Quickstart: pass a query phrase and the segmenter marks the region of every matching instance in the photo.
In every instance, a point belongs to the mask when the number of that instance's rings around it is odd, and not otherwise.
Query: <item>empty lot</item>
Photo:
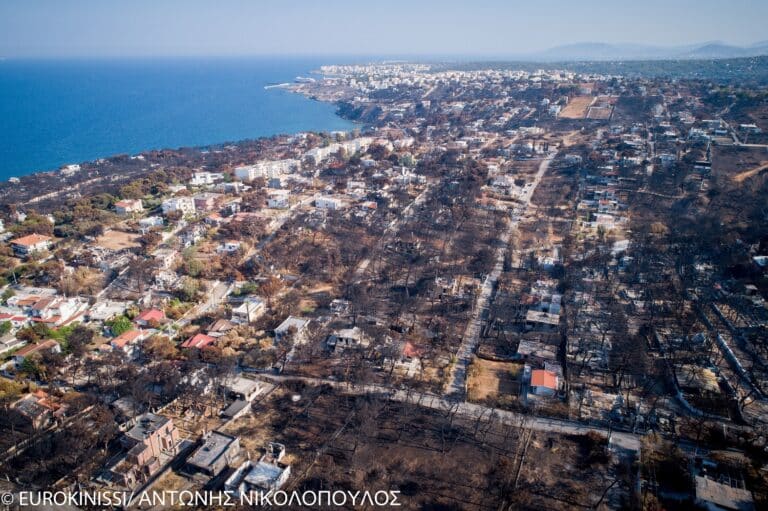
[[[140,246],[136,240],[141,236],[137,234],[120,231],[112,230],[106,232],[96,239],[96,244],[103,248],[116,251],[121,250],[135,248]]]
[[[561,111],[559,115],[561,118],[572,119],[584,119],[586,115],[587,111],[593,100],[593,96],[577,96],[570,99],[567,105]]]
[[[520,388],[520,379],[523,367],[520,363],[493,361],[475,357],[469,372],[468,390],[470,401],[494,400],[505,397],[518,397]]]

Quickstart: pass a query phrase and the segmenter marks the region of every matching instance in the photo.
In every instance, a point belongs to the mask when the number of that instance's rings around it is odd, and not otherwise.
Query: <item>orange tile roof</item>
[[[125,332],[112,340],[111,343],[114,347],[122,348],[139,338],[144,332],[141,330],[131,330],[126,332]]]
[[[531,373],[531,386],[538,387],[544,387],[552,389],[557,391],[558,384],[557,380],[558,380],[557,374],[551,371],[538,369],[540,370],[533,370]]]
[[[411,358],[420,357],[422,354],[422,350],[409,341],[407,341],[404,346],[402,352],[404,357]]]
[[[22,298],[17,301],[18,306],[22,307],[27,306],[33,305],[40,300],[40,297],[36,296],[30,296],[26,298]]]
[[[12,240],[12,244],[16,245],[27,246],[33,246],[45,241],[50,241],[51,237],[39,234],[31,234],[26,236]]]
[[[141,202],[139,201],[141,200],[126,199],[125,200],[121,200],[115,203],[116,208],[117,207],[130,207],[136,205]]]

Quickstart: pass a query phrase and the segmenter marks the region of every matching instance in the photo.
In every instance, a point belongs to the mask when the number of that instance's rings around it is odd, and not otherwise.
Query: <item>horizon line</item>
[[[558,61],[548,59],[543,54],[555,50],[582,45],[599,45],[619,47],[645,47],[649,49],[666,50],[682,49],[688,47],[706,46],[715,44],[748,50],[754,47],[768,44],[768,39],[745,44],[737,44],[721,40],[712,40],[664,45],[658,45],[651,42],[607,42],[595,40],[566,43],[545,48],[520,52],[473,51],[465,52],[358,52],[264,52],[224,53],[134,54],[129,53],[59,54],[0,54],[0,61],[7,60],[70,60],[93,59],[138,59],[203,58],[319,58],[329,57],[350,58],[448,58],[485,58],[534,61],[539,58],[545,61]],[[669,57],[630,58],[621,59],[600,59],[604,60],[663,60]],[[583,61],[586,59],[571,58],[560,61],[567,62]],[[741,58],[739,57],[721,57],[725,58]]]

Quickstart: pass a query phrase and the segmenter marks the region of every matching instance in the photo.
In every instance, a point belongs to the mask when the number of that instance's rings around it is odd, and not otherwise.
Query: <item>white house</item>
[[[261,298],[254,296],[247,296],[244,300],[242,304],[237,307],[232,309],[231,318],[232,322],[245,323],[249,323],[253,322],[265,312],[265,303]]]
[[[344,205],[340,199],[331,197],[318,197],[315,201],[315,207],[319,209],[331,210],[335,210],[339,209]]]
[[[359,327],[354,327],[339,330],[329,336],[326,342],[330,350],[334,350],[338,348],[342,349],[351,347],[364,346],[362,347],[368,346],[369,342],[368,339],[360,329]]]
[[[293,339],[295,343],[300,344],[306,340],[306,333],[311,320],[292,316],[290,316],[285,320],[274,330],[275,336],[275,341],[279,343],[286,339],[291,331],[295,331]]]
[[[236,178],[242,181],[251,181],[257,178],[264,176],[263,169],[256,165],[248,165],[234,168],[234,173]]]
[[[242,243],[237,240],[228,240],[219,244],[216,250],[218,254],[219,253],[233,253],[241,249]]]
[[[158,267],[162,269],[170,269],[173,265],[179,255],[178,251],[173,249],[165,248],[161,248],[156,250],[152,254],[153,258]]]
[[[40,299],[32,306],[30,311],[33,321],[51,324],[57,326],[67,322],[86,310],[88,305],[84,302],[77,298],[65,298],[52,296],[48,296]]]
[[[282,159],[284,160],[267,161],[259,163],[263,172],[266,177],[274,177],[280,174],[288,174],[300,170],[301,166],[301,161],[294,159]]]
[[[31,344],[24,347],[15,352],[14,357],[15,364],[19,367],[21,366],[26,358],[36,353],[48,352],[57,353],[61,353],[61,348],[59,344],[56,340],[50,339],[37,344]]]
[[[195,211],[195,203],[193,197],[173,197],[162,202],[161,208],[164,215],[166,215],[172,212],[179,211],[184,215],[193,214]]]
[[[139,226],[142,233],[145,233],[151,229],[155,227],[162,227],[164,224],[164,220],[159,216],[149,216],[139,220]]]
[[[369,148],[373,141],[373,139],[369,137],[360,137],[348,141],[342,142],[342,146],[347,150],[348,154],[353,154],[357,152],[364,152]]]
[[[141,199],[125,199],[115,203],[115,207],[116,213],[122,215],[126,215],[131,213],[143,211],[143,207]]]
[[[192,178],[189,182],[189,185],[194,186],[202,186],[211,185],[218,181],[223,179],[224,177],[222,173],[213,173],[205,171],[206,172],[195,172]]]
[[[60,173],[65,176],[70,176],[80,171],[82,167],[78,164],[69,164],[60,168]]]
[[[287,209],[289,206],[289,191],[285,190],[276,190],[274,191],[270,191],[267,200],[267,207],[275,209]]]
[[[224,483],[225,492],[239,498],[244,495],[256,493],[265,493],[279,490],[287,481],[290,475],[290,466],[279,462],[285,450],[285,445],[270,442],[267,454],[257,462],[249,460],[245,461]]]
[[[556,394],[559,388],[559,378],[556,372],[543,369],[539,369],[531,371],[530,388],[532,393],[538,396],[552,397]]]
[[[372,141],[371,137],[361,137],[340,143],[334,143],[324,147],[318,147],[307,151],[304,155],[305,158],[310,160],[316,165],[320,163],[327,158],[343,149],[350,155],[359,152],[364,152],[371,145]]]
[[[138,345],[144,340],[149,337],[148,331],[142,330],[129,330],[112,339],[109,344],[113,350],[118,350],[122,351],[131,357],[135,355],[137,352]]]
[[[31,234],[11,241],[11,245],[15,254],[19,256],[26,256],[32,253],[47,250],[52,246],[52,238],[48,236],[37,234]]]

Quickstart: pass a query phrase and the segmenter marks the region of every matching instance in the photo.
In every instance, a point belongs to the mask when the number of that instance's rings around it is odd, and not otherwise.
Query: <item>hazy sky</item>
[[[673,45],[719,40],[735,44],[750,44],[767,38],[768,1],[764,0],[559,0],[478,0],[461,2],[452,0],[316,0],[0,0],[0,56],[138,56],[291,54],[312,55],[512,55],[541,50],[563,44],[590,41]]]

